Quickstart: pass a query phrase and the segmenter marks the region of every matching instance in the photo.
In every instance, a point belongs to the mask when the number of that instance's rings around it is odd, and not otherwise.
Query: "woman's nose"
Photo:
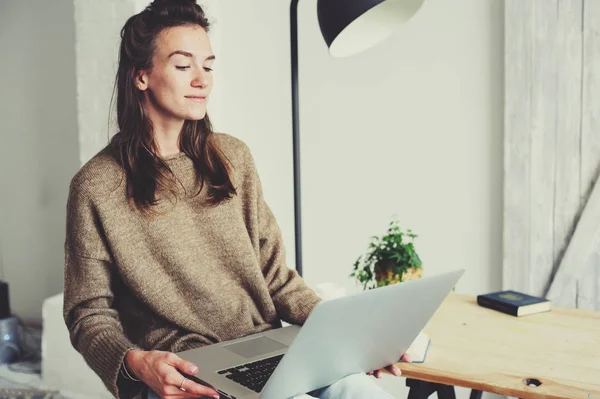
[[[202,71],[198,72],[192,81],[192,86],[195,87],[202,87],[202,88],[206,87],[209,83],[209,81],[208,72]]]

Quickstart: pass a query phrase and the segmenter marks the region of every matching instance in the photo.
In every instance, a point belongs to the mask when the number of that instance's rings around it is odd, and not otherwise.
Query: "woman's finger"
[[[163,368],[161,370],[162,378],[160,378],[160,383],[162,384],[159,389],[163,395],[175,395],[179,397],[190,398],[196,398],[200,396],[205,396],[219,398],[218,392],[211,388],[197,383],[187,377],[180,372],[174,366],[163,364]],[[173,362],[173,357],[168,361]]]
[[[161,391],[161,397],[170,399],[181,398],[189,399],[193,398],[206,397],[212,397],[217,399],[221,396],[213,390],[209,388],[196,383],[192,381],[186,380],[184,383],[184,387],[185,391],[180,390],[179,386],[169,385],[165,385]]]
[[[195,364],[182,359],[174,353],[170,353],[165,357],[165,362],[171,366],[171,372],[169,372],[164,381],[168,386],[169,384],[179,391],[174,393],[186,398],[194,398],[200,396],[207,396],[216,398],[220,397],[219,393],[215,390],[209,387],[197,383],[189,379],[184,375],[192,375],[197,372],[198,368]],[[184,387],[185,391],[180,390]]]
[[[392,374],[396,376],[401,376],[402,372],[400,368],[395,364],[385,367],[386,370]],[[377,379],[382,377],[382,373],[381,369],[377,369],[379,370],[374,370],[367,373],[369,375],[375,375]]]
[[[406,353],[401,357],[401,361],[408,362],[406,363],[411,363],[413,359],[412,358],[408,353]]]
[[[169,364],[177,369],[182,373],[192,375],[196,373],[198,369],[196,365],[188,361],[182,359],[174,353],[169,353],[166,360],[168,364]]]
[[[175,395],[180,395],[185,398],[196,398],[202,396],[212,397],[218,399],[220,396],[218,392],[211,388],[195,382],[182,375],[175,370],[173,370],[173,375],[166,380],[167,384],[174,389],[168,390]],[[182,387],[185,391],[181,390]]]
[[[220,394],[212,388],[202,385],[190,380],[186,380],[184,383],[184,388],[190,396],[188,397],[196,398],[200,396],[205,396],[212,397],[216,399],[220,399]]]
[[[395,376],[401,376],[402,373],[400,368],[395,364],[394,364],[387,367],[386,368],[389,372]]]
[[[193,393],[185,391],[180,391],[178,387],[170,386],[165,386],[159,395],[162,399],[188,399],[199,398],[198,394]]]

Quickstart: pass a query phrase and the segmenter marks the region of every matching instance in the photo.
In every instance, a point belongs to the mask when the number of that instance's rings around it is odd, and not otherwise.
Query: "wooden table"
[[[600,313],[576,309],[556,308],[552,311],[518,318],[478,306],[474,296],[450,294],[423,330],[431,337],[431,343],[425,363],[419,364],[397,363],[408,382],[417,380],[453,386],[458,386],[526,399],[551,398],[565,398],[600,399]],[[538,386],[528,386],[523,382],[528,379],[542,383]],[[471,397],[478,397],[475,390]]]

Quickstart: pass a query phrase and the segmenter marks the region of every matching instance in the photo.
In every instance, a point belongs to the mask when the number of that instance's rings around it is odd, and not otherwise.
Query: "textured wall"
[[[511,0],[506,3],[506,94],[504,262],[504,286],[539,296],[547,295],[557,305],[600,311],[600,229],[597,221],[600,214],[600,185],[591,196],[600,168],[600,117],[598,110],[600,79],[600,3],[594,0],[543,0],[527,1]]]
[[[78,155],[75,90],[75,38],[72,0],[38,1],[34,6],[28,1],[2,1],[0,7],[0,53],[2,57],[0,83],[0,241],[5,280],[10,284],[11,307],[14,313],[28,321],[40,321],[42,299],[62,291],[63,282],[65,210],[69,181],[79,166]]]
[[[80,149],[79,156],[82,165],[107,144],[110,136],[115,133],[115,124],[109,118],[109,114],[114,118],[116,114],[109,112],[118,59],[118,49],[120,37],[120,30],[129,16],[134,14],[136,7],[134,0],[106,0],[101,2],[89,0],[75,0],[75,7],[77,98],[77,111],[78,132]]]

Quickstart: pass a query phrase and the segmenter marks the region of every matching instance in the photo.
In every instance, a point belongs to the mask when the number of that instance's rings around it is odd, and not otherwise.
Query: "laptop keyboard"
[[[255,392],[260,393],[267,381],[282,358],[283,355],[276,356],[245,364],[224,370],[218,371],[218,373],[224,375],[231,380],[238,383]]]

